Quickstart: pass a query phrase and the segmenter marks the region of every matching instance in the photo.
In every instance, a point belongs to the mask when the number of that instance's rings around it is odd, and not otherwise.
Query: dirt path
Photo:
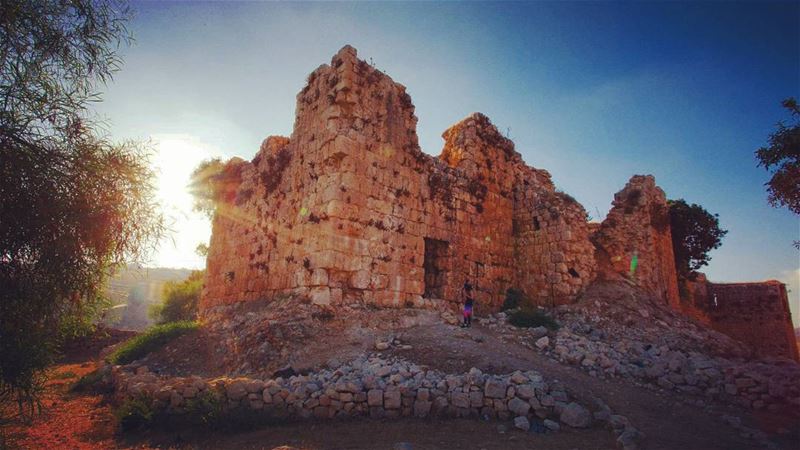
[[[505,373],[515,370],[538,370],[546,379],[561,381],[569,392],[590,406],[592,397],[598,397],[608,404],[615,413],[629,417],[635,426],[647,435],[646,448],[655,450],[670,449],[725,450],[759,448],[755,442],[739,436],[738,432],[720,420],[720,406],[715,406],[716,413],[708,414],[702,407],[684,404],[674,393],[667,396],[633,385],[625,380],[599,380],[576,368],[558,363],[511,340],[505,341],[499,333],[477,325],[466,330],[450,326],[435,325],[418,327],[405,333],[406,341],[413,346],[412,350],[394,350],[395,355],[448,372],[460,373],[476,367],[486,372]],[[752,425],[754,421],[739,410],[730,411]]]
[[[43,414],[37,415],[29,425],[17,419],[0,428],[0,434],[6,438],[5,447],[0,440],[0,448],[21,449],[76,449],[85,450],[120,448],[116,441],[116,429],[111,406],[106,398],[102,394],[87,392],[71,392],[72,385],[82,377],[95,370],[95,363],[103,349],[133,336],[134,332],[110,329],[101,329],[92,336],[70,343],[64,348],[61,363],[51,368],[42,398]],[[147,446],[137,448],[147,449]]]
[[[72,393],[68,391],[70,386],[82,376],[94,370],[94,364],[86,362],[82,363],[60,365],[53,368],[51,378],[47,383],[42,401],[44,409],[43,414],[36,416],[31,424],[27,425],[17,421],[12,423],[2,431],[8,438],[7,445],[11,448],[38,449],[100,449],[117,447],[114,440],[114,424],[110,406],[106,403],[101,395]]]

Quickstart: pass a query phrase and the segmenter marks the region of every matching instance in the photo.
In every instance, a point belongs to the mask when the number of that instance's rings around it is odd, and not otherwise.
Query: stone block
[[[495,378],[488,378],[484,386],[484,393],[486,397],[498,399],[505,398],[508,385],[505,381]]]
[[[367,392],[367,404],[371,407],[383,406],[384,393],[382,390],[376,389],[372,389]]]
[[[508,409],[513,413],[519,416],[523,416],[527,415],[531,407],[531,406],[528,402],[515,397],[508,401]]]
[[[592,415],[586,408],[574,402],[571,402],[564,407],[560,415],[560,421],[574,428],[585,428],[590,426],[592,422]]]
[[[470,405],[470,399],[468,394],[463,392],[451,392],[451,405],[461,408],[468,408]]]
[[[399,409],[401,406],[401,395],[400,391],[396,390],[393,390],[384,392],[384,407],[387,409]]]
[[[331,293],[329,287],[317,287],[313,288],[309,291],[309,296],[311,300],[312,304],[323,306],[331,305]]]

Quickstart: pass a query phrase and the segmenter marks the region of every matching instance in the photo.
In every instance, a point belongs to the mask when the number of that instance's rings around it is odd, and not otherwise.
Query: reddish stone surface
[[[309,75],[307,84],[297,97],[295,126],[291,137],[269,136],[251,162],[235,158],[226,164],[226,184],[215,214],[200,315],[214,321],[212,310],[224,311],[226,305],[291,297],[325,307],[354,306],[454,308],[460,303],[459,290],[466,280],[477,286],[477,302],[485,311],[498,309],[508,288],[521,288],[536,304],[550,306],[574,302],[595,278],[626,278],[671,306],[760,349],[761,354],[791,354],[781,332],[790,322],[784,287],[730,288],[711,284],[723,308],[712,312],[697,299],[707,296],[706,284],[694,284],[697,293],[680,300],[672,246],[666,197],[651,175],[637,175],[615,196],[612,209],[602,224],[588,223],[586,211],[576,200],[555,188],[547,171],[527,166],[511,142],[482,114],[474,113],[444,132],[445,147],[437,158],[423,153],[418,144],[414,107],[405,87],[356,57],[356,50],[346,45],[333,58],[330,65],[322,65]],[[763,328],[748,329],[748,313],[765,308]],[[639,259],[635,272],[630,273],[633,254]]]
[[[473,114],[444,132],[445,146],[438,159],[422,152],[417,142],[415,109],[403,86],[356,57],[355,49],[346,46],[333,59],[310,74],[308,84],[298,96],[295,126],[291,138],[269,137],[251,163],[233,159],[227,167],[235,184],[218,208],[214,223],[201,309],[223,304],[288,295],[305,296],[316,304],[373,304],[390,307],[435,307],[459,301],[458,291],[466,280],[478,287],[478,302],[490,309],[500,306],[508,287],[522,287],[528,295],[543,302],[560,303],[571,301],[594,276],[594,249],[588,239],[588,225],[583,207],[567,195],[556,192],[547,172],[527,166],[509,141],[481,114]]]
[[[683,310],[718,331],[751,346],[757,357],[781,357],[800,361],[797,344],[793,330],[786,287],[783,283],[773,280],[764,282],[746,283],[709,283],[704,277],[690,284],[692,291],[688,301],[682,303]]]
[[[612,209],[592,238],[598,249],[598,262],[600,267],[631,279],[677,310],[680,304],[669,219],[669,210],[665,194],[655,183],[654,177],[647,175],[635,175],[622,190],[615,195]],[[631,262],[635,255],[638,261],[633,272]]]

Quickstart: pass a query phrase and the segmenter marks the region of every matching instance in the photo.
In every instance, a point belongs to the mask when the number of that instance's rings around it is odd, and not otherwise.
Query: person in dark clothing
[[[469,282],[465,282],[462,291],[462,296],[464,301],[463,312],[463,318],[462,328],[470,327],[471,323],[473,308],[474,300],[473,287]]]

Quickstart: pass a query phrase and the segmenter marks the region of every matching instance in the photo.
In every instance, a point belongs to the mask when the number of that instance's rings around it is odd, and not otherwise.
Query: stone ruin
[[[697,280],[687,283],[686,299],[681,303],[682,311],[710,327],[716,330],[752,346],[758,355],[768,357],[782,357],[800,361],[800,356],[792,324],[787,291],[785,284],[775,280],[763,282],[737,283],[710,283],[702,274]]]
[[[467,280],[477,288],[478,307],[486,312],[499,309],[509,288],[519,289],[537,305],[550,306],[572,303],[595,278],[619,278],[634,282],[677,310],[681,308],[665,194],[650,176],[635,176],[614,198],[612,210],[601,224],[591,223],[583,206],[569,195],[556,189],[547,171],[526,165],[510,140],[503,136],[484,114],[474,113],[443,132],[444,148],[437,158],[422,152],[417,141],[415,108],[404,86],[356,56],[356,49],[346,45],[326,64],[313,71],[298,96],[292,137],[269,136],[250,163],[234,157],[223,170],[226,186],[218,201],[208,257],[205,284],[200,304],[201,317],[230,305],[293,296],[323,307],[410,307],[436,309],[458,309],[460,289]],[[632,277],[629,271],[634,254],[638,259],[638,268]]]

